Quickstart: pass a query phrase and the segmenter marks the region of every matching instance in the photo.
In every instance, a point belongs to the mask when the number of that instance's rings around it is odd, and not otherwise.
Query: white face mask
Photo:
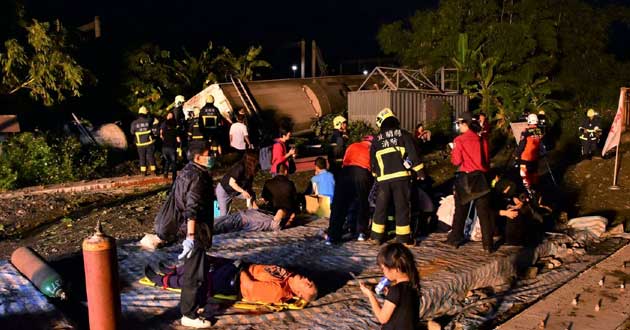
[[[461,123],[457,122],[455,124],[455,131],[459,133],[460,131],[460,124]]]

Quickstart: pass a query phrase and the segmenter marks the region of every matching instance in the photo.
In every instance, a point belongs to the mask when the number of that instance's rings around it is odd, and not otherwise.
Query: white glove
[[[183,248],[183,252],[178,256],[178,259],[186,259],[190,257],[192,253],[194,245],[194,239],[185,239],[182,243]]]

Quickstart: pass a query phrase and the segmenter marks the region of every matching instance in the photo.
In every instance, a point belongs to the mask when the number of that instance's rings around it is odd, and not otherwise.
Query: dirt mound
[[[607,159],[595,158],[591,160],[585,160],[568,168],[564,177],[564,183],[568,192],[575,203],[575,211],[577,216],[595,214],[604,216],[615,223],[624,223],[630,220],[630,144],[625,144],[621,146],[620,163],[620,168],[618,176],[618,185],[622,188],[619,190],[610,190],[609,188],[612,184],[613,169],[615,161],[614,157]]]

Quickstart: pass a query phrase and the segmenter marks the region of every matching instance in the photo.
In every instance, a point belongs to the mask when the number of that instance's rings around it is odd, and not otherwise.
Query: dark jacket
[[[219,109],[212,104],[207,104],[200,109],[200,115],[199,115],[206,130],[216,129],[220,125],[221,121],[221,115]]]
[[[401,129],[391,129],[393,130],[382,131],[376,136],[371,145],[371,170],[373,174],[378,182],[409,180],[411,174],[410,170],[418,171],[424,168],[419,155],[418,147],[410,133]],[[410,167],[406,168],[404,164],[404,159],[408,159]]]
[[[213,192],[212,179],[207,169],[193,162],[189,162],[178,175],[171,191],[165,203],[156,216],[155,221],[156,232],[160,238],[169,241],[177,239],[178,233],[186,231],[186,224],[188,219],[193,219],[201,223],[207,223],[212,229],[213,215],[213,203],[214,197]]]
[[[289,178],[283,175],[278,175],[273,178],[265,182],[262,192],[262,198],[271,204],[270,206],[265,209],[275,213],[278,209],[282,209],[290,213],[297,211],[297,199],[296,201],[297,191],[295,185]]]
[[[331,146],[330,155],[330,161],[337,161],[341,162],[343,159],[346,147],[346,143],[347,137],[339,130],[335,129],[332,134],[330,138],[330,148]]]
[[[601,124],[599,116],[595,116],[592,120],[587,117],[584,119],[579,129],[581,132],[580,139],[585,140],[598,140],[600,136],[601,132]]]
[[[152,124],[153,120],[147,116],[141,116],[132,122],[130,131],[133,137],[135,143],[137,147],[147,146],[153,144],[154,142],[152,130]]]
[[[204,133],[204,127],[201,118],[193,118],[195,117],[191,118],[187,121],[187,132],[188,140],[191,141],[200,141],[205,140]]]

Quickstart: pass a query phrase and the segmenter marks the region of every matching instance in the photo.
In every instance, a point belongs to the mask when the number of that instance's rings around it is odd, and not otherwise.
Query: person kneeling
[[[308,303],[316,299],[318,292],[315,283],[306,277],[288,270],[277,265],[249,264],[241,261],[215,257],[206,255],[204,262],[208,266],[206,274],[205,293],[198,296],[199,300],[206,300],[198,303],[203,307],[206,316],[216,308],[209,299],[215,295],[235,295],[245,301],[275,304],[284,303],[295,298],[302,299]],[[185,266],[181,266],[168,270],[162,275],[149,267],[145,268],[145,274],[149,280],[166,288],[180,288],[184,280]],[[183,326],[198,328],[207,328],[211,326],[210,321],[203,319],[191,319],[185,316],[181,320]]]

